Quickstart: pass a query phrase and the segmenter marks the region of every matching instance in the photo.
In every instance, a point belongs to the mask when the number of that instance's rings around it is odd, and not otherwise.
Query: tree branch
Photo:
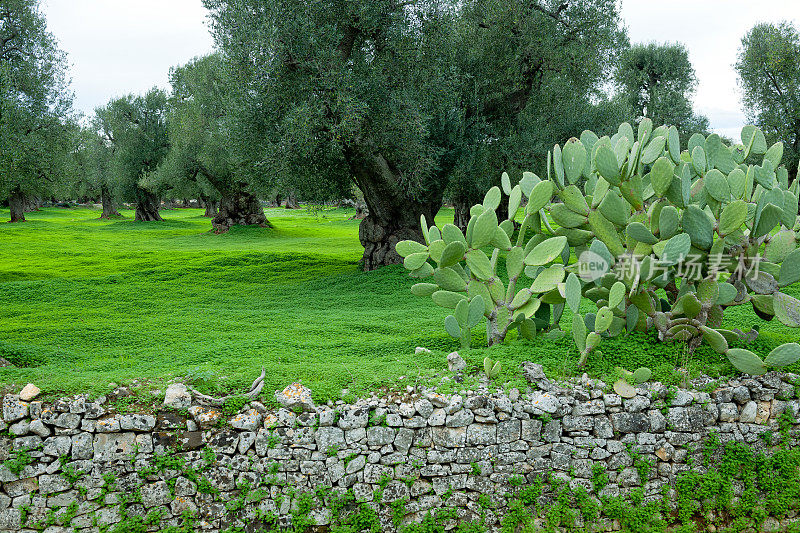
[[[534,10],[539,12],[545,15],[562,24],[566,27],[570,27],[569,23],[562,19],[561,15],[569,6],[570,1],[566,1],[561,4],[558,7],[555,11],[550,11],[541,6],[539,3],[532,3],[530,7]]]
[[[354,24],[348,24],[340,41],[337,47],[337,51],[342,59],[346,61],[350,58],[354,46],[355,40],[360,31]]]

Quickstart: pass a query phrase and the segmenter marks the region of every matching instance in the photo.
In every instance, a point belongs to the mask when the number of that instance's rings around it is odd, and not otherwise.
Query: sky
[[[86,115],[91,115],[94,109],[105,104],[113,98],[132,93],[143,93],[155,86],[169,88],[169,68],[182,64],[196,56],[205,55],[213,50],[213,42],[207,23],[207,11],[200,0],[41,0],[49,31],[59,40],[61,49],[67,52],[75,97],[75,107]]]
[[[49,28],[69,56],[76,108],[87,115],[113,98],[130,93],[142,93],[154,86],[168,88],[168,69],[213,50],[213,42],[209,31],[206,11],[199,0],[44,0],[43,5]],[[785,19],[800,24],[800,2],[793,0],[674,0],[659,2],[648,0],[621,0],[621,12],[632,43],[649,42],[681,42],[685,44],[698,78],[698,86],[694,98],[695,110],[707,116],[715,132],[738,140],[741,127],[747,122],[741,106],[736,74],[733,68],[741,38],[756,22],[774,22]]]
[[[736,141],[740,139],[741,127],[747,122],[740,100],[741,94],[737,85],[737,76],[734,68],[741,39],[756,23],[765,22],[792,21],[797,27],[800,22],[800,3],[796,0],[690,0],[673,0],[658,2],[647,0],[622,0],[622,14],[632,43],[651,42],[681,42],[687,47],[690,59],[695,69],[698,80],[694,101],[695,111],[708,117],[713,130]]]

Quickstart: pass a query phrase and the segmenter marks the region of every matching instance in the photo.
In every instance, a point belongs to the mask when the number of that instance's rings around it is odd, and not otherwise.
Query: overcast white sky
[[[68,53],[76,108],[89,116],[96,107],[103,105],[113,98],[130,93],[143,93],[155,85],[168,89],[168,72],[170,67],[185,63],[191,58],[212,52],[213,43],[206,20],[207,11],[200,0],[42,0],[49,29],[60,42],[61,48]]]
[[[167,88],[169,68],[211,51],[213,46],[201,0],[43,0],[49,27],[69,55],[77,108],[87,114],[113,97],[145,91],[155,85]],[[708,116],[713,130],[737,140],[745,120],[739,99],[736,74],[732,68],[741,37],[757,22],[787,20],[800,23],[800,2],[792,0],[674,0],[659,2],[648,0],[622,0],[622,12],[632,42],[683,42],[687,47],[699,80],[695,101],[696,110]]]

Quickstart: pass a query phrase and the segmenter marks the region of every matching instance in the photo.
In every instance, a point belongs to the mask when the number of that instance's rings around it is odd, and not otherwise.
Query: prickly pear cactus
[[[543,208],[549,203],[554,191],[553,183],[526,172],[521,181],[513,186],[505,172],[502,177],[502,186],[508,198],[508,212],[512,218],[518,211],[524,198],[528,200],[524,220],[518,229],[511,218],[499,222],[497,213],[502,197],[500,188],[494,187],[487,192],[483,203],[473,206],[470,211],[471,217],[465,233],[453,224],[429,227],[423,216],[421,222],[425,243],[401,241],[395,247],[413,277],[426,280],[412,286],[413,294],[431,298],[438,305],[456,311],[445,320],[446,330],[465,345],[469,342],[469,329],[486,318],[487,343],[491,345],[503,341],[509,330],[516,328],[523,337],[532,338],[540,331],[558,322],[564,307],[563,302],[546,302],[538,297],[553,290],[564,278],[564,254],[568,254],[567,239],[562,236],[546,237],[541,228],[542,220],[547,219]],[[537,281],[531,286],[517,290],[516,284],[523,272]],[[505,268],[498,272],[498,262],[501,252],[505,254]],[[475,300],[483,303],[482,314],[476,315]]]
[[[661,341],[685,341],[691,352],[704,341],[743,371],[755,375],[800,359],[800,345],[791,342],[778,347],[763,360],[749,350],[729,349],[728,343],[739,335],[723,328],[724,310],[732,306],[751,306],[755,315],[766,320],[776,319],[790,327],[800,327],[800,302],[782,290],[800,279],[800,250],[797,246],[799,182],[789,185],[787,169],[781,164],[783,148],[781,142],[768,147],[762,132],[751,125],[742,129],[741,144],[727,146],[718,135],[693,135],[682,148],[676,127],[655,127],[645,118],[636,131],[625,122],[611,138],[587,131],[548,154],[547,180],[527,172],[514,188],[505,173],[502,182],[512,217],[525,198],[524,220],[518,230],[510,219],[498,224],[496,211],[502,196],[498,187],[488,191],[483,204],[473,206],[466,236],[453,225],[429,228],[423,219],[426,245],[405,240],[396,247],[414,277],[434,279],[414,286],[413,293],[432,297],[437,304],[451,308],[480,294],[484,301],[488,344],[502,341],[513,327],[529,338],[540,328],[557,326],[566,305],[573,312],[572,331],[583,364],[604,337],[655,328]],[[583,298],[595,303],[596,312],[580,315]],[[506,255],[506,281],[496,269],[501,252]],[[534,283],[517,290],[517,281],[523,271]]]
[[[751,125],[742,129],[741,144],[729,148],[717,134],[692,136],[682,151],[675,127],[653,128],[650,120],[643,120],[634,139],[633,128],[624,123],[613,137],[598,138],[589,131],[566,144],[581,144],[593,155],[585,166],[580,188],[565,170],[564,148],[561,161],[553,157],[555,191],[565,207],[552,204],[549,211],[559,230],[570,236],[578,258],[576,276],[565,284],[565,298],[573,303],[573,335],[581,353],[581,364],[605,335],[617,335],[625,331],[655,328],[662,341],[686,341],[690,352],[705,340],[714,350],[726,355],[737,368],[752,375],[766,372],[766,366],[786,366],[800,358],[800,346],[791,342],[778,348],[763,361],[749,350],[728,349],[728,342],[739,335],[722,328],[725,308],[737,305],[750,305],[757,316],[770,321],[774,316],[787,325],[800,328],[800,302],[780,290],[800,279],[800,252],[797,248],[798,214],[798,183],[788,184],[788,171],[780,164],[783,150],[780,142],[768,148],[762,132]],[[580,317],[577,292],[596,303],[597,312]],[[664,288],[666,299],[657,295]]]
[[[470,349],[471,329],[479,324],[483,319],[485,307],[483,299],[479,294],[469,300],[465,299],[460,300],[455,308],[455,314],[446,316],[445,323],[445,329],[453,337],[461,340],[462,349]]]

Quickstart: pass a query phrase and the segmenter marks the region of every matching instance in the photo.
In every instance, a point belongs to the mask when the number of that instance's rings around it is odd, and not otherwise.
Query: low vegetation
[[[317,217],[303,210],[266,209],[274,228],[238,227],[221,236],[208,232],[202,210],[182,209],[162,211],[164,222],[133,222],[133,211],[123,210],[124,220],[98,220],[99,210],[81,209],[45,209],[29,214],[29,224],[0,224],[0,355],[18,366],[0,368],[0,383],[13,389],[33,380],[46,393],[106,392],[110,383],[129,384],[135,379],[159,388],[165,380],[181,376],[205,392],[244,391],[265,365],[268,371],[262,399],[271,401],[271,392],[299,379],[312,388],[316,401],[352,397],[386,387],[400,389],[430,382],[444,391],[475,387],[487,356],[503,364],[495,383],[523,387],[517,365],[526,360],[540,362],[551,375],[574,375],[583,371],[608,379],[616,379],[617,365],[632,370],[645,365],[653,370],[653,378],[675,384],[682,378],[678,366],[717,375],[738,373],[725,357],[702,345],[689,359],[681,344],[660,344],[655,333],[633,333],[603,340],[604,357],[591,357],[581,370],[572,337],[520,339],[514,330],[504,344],[461,352],[470,367],[464,384],[446,378],[446,354],[461,345],[441,328],[448,311],[433,306],[420,313],[420,300],[410,292],[414,282],[400,265],[366,273],[359,268],[358,221],[348,220],[353,210],[326,210]],[[775,320],[763,323],[756,341],[734,344],[764,355],[777,346],[796,339],[796,332]],[[739,306],[725,312],[725,328],[749,330],[755,322],[751,312]],[[472,346],[485,345],[484,331],[472,330]],[[452,210],[443,210],[436,223],[442,225],[452,220]],[[567,307],[561,323],[572,324],[572,315]],[[595,306],[584,300],[580,312],[589,313]],[[786,293],[798,297],[797,285],[786,288]],[[414,354],[417,346],[427,347],[433,352]],[[0,210],[0,222],[8,219],[8,210]],[[520,284],[532,284],[523,274]]]

